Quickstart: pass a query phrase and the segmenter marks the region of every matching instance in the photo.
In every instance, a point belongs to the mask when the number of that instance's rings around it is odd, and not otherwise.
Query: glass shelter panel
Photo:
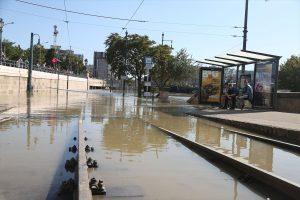
[[[275,91],[276,77],[276,71],[277,67],[276,66],[276,62],[272,61],[268,61],[270,62],[261,62],[256,64],[255,80],[254,95],[254,106],[259,107],[266,107],[268,108],[273,107],[273,100]]]
[[[202,69],[201,89],[201,90],[201,102],[206,103],[220,103],[220,99],[222,83],[222,70]]]

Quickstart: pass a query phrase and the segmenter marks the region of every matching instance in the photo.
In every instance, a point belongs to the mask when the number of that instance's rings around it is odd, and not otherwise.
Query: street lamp
[[[2,35],[4,26],[11,24],[14,24],[14,22],[10,22],[5,24],[2,18],[0,18],[0,55],[2,60]]]
[[[30,48],[30,57],[28,70],[27,87],[27,92],[30,93],[32,92],[32,85],[31,83],[32,79],[32,75],[33,61],[33,42],[34,36],[38,36],[38,44],[36,45],[40,45],[40,38],[39,34],[37,34],[31,33]]]

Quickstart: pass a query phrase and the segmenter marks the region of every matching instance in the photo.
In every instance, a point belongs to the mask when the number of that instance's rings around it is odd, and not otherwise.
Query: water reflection
[[[71,155],[66,149],[70,142],[75,142],[71,139],[77,132],[78,116],[82,108],[82,98],[75,93],[69,94],[69,99],[65,91],[58,94],[49,91],[47,92],[39,92],[29,96],[25,93],[20,93],[5,95],[1,95],[1,101],[8,106],[13,108],[1,114],[5,116],[12,116],[14,119],[0,124],[0,172],[1,176],[0,181],[0,199],[23,199],[27,200],[36,199],[58,199],[56,193],[58,189],[60,182],[73,176],[72,174],[66,173],[63,166],[66,158],[67,160]]]
[[[155,134],[152,129],[138,118],[125,119],[115,118],[109,118],[108,122],[104,124],[103,137],[103,146],[108,150],[116,150],[124,153],[133,154],[140,154],[149,149],[150,148],[154,148],[159,151],[161,149],[166,145],[167,139],[166,137],[160,137],[160,135]]]
[[[100,169],[94,169],[89,171],[89,176],[102,178],[106,184],[107,194],[105,198],[94,196],[93,199],[110,199],[114,198],[135,199],[187,199],[199,199],[199,197],[206,199],[260,199],[259,196],[246,188],[235,179],[221,171],[182,145],[158,130],[148,125],[144,121],[154,118],[156,122],[180,131],[187,136],[191,133],[195,133],[197,120],[195,119],[184,120],[162,112],[158,113],[148,102],[137,98],[117,96],[101,96],[99,97],[90,99],[89,109],[87,110],[84,128],[89,137],[88,144],[96,147],[96,151],[90,154],[93,158],[100,161],[101,165]],[[217,139],[213,139],[212,143],[217,142]],[[218,192],[214,192],[216,187]],[[209,129],[209,125],[205,128]],[[203,137],[200,133],[199,137]]]
[[[300,177],[294,176],[295,172],[300,173],[300,158],[298,153],[291,152],[281,149],[269,144],[234,133],[225,129],[219,124],[198,118],[183,116],[179,114],[172,114],[175,112],[182,112],[177,109],[170,110],[158,108],[160,109],[155,109],[151,118],[152,123],[182,135],[183,136],[196,142],[202,144],[209,146],[223,153],[225,153],[242,161],[256,166],[260,168],[284,177],[294,181],[300,183]]]

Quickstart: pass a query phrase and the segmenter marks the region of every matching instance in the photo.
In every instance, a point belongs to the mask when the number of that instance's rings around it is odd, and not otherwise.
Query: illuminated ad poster
[[[202,102],[213,103],[220,103],[220,99],[221,85],[222,72],[221,71],[203,70],[202,69],[201,96],[201,100]]]
[[[275,83],[275,79],[274,79],[276,67],[274,62],[267,62],[263,63],[258,63],[256,66],[255,82],[254,91],[254,105],[257,106],[272,107],[272,99]]]

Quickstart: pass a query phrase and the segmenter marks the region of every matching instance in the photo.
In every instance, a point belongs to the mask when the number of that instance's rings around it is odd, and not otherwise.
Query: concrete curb
[[[235,120],[231,120],[218,117],[199,114],[195,113],[187,112],[186,114],[193,116],[207,119],[215,122],[224,124],[238,128],[250,131],[270,138],[279,140],[293,144],[298,145],[300,145],[300,131],[290,129],[286,129],[277,127],[264,125],[245,122],[243,122]]]
[[[148,122],[145,122],[160,130],[172,137],[183,144],[196,153],[207,154],[214,157],[218,162],[223,162],[233,167],[234,170],[237,170],[242,172],[248,176],[253,177],[257,180],[264,184],[281,192],[287,196],[293,199],[298,199],[300,194],[300,185],[297,184],[286,179],[264,170],[251,165],[246,163],[241,162],[225,154],[218,152],[211,148],[189,140],[173,132],[155,125]]]
[[[84,133],[82,127],[82,118],[79,119],[78,128],[78,168],[77,175],[78,187],[78,191],[77,198],[75,199],[82,200],[92,200],[92,195],[91,191],[89,187],[89,180],[88,173],[87,159],[85,150],[85,146]]]

